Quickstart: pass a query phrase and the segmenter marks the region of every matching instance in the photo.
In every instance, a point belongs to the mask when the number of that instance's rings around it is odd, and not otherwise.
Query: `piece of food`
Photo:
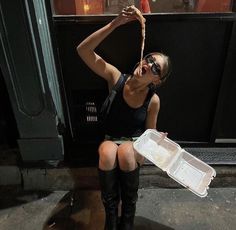
[[[141,25],[141,33],[142,37],[141,42],[141,47],[140,62],[139,69],[140,67],[140,72],[142,72],[142,62],[144,49],[145,43],[145,31],[146,27],[145,24],[146,20],[143,16],[139,9],[138,9],[133,5],[131,6],[129,6],[124,9],[128,12],[133,12],[133,13],[135,16],[139,21]]]

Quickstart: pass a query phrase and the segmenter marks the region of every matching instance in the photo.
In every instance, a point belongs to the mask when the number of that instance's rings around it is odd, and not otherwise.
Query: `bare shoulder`
[[[160,98],[159,97],[155,92],[151,98],[150,103],[155,105],[157,105],[155,106],[160,105]]]
[[[160,98],[159,97],[155,92],[151,98],[149,105],[149,110],[159,110],[160,108]]]
[[[119,71],[115,72],[114,72],[109,79],[107,79],[109,90],[117,83],[121,75],[121,72]]]

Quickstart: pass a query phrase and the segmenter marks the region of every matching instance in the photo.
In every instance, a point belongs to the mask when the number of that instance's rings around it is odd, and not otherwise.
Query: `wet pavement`
[[[19,191],[10,189],[6,191],[5,189],[0,191],[0,229],[3,230],[90,230],[103,230],[104,213],[102,204],[100,200],[100,194],[99,190],[89,190],[61,191],[53,191],[49,192],[43,191]],[[185,189],[143,188],[139,189],[139,197],[135,220],[135,229],[142,230],[159,230],[157,229],[166,230],[172,229],[179,230],[231,230],[235,229],[236,223],[236,188],[210,188],[207,197],[201,198]]]
[[[0,230],[102,230],[104,222],[104,210],[100,198],[99,184],[96,168],[81,168],[59,167],[55,168],[33,167],[20,167],[17,163],[15,154],[7,153],[0,156]],[[204,198],[199,197],[181,186],[162,171],[156,167],[148,165],[141,168],[140,175],[140,184],[139,195],[135,220],[135,230],[168,230],[172,229],[179,230],[236,230],[236,169],[235,165],[214,165],[217,175],[212,182],[208,191],[208,196]]]

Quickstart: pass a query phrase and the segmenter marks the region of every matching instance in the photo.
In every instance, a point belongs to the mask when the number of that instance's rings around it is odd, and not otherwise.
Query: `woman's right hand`
[[[112,21],[112,24],[116,27],[118,27],[122,25],[132,21],[137,20],[137,13],[136,13],[138,9],[135,6],[131,5],[133,6],[128,6],[124,8],[123,9],[121,13]]]

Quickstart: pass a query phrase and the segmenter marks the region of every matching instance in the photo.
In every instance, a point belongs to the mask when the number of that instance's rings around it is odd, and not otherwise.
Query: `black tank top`
[[[125,101],[123,97],[123,91],[125,83],[125,80],[121,88],[117,93],[115,98],[113,102],[105,124],[105,130],[107,135],[114,137],[131,137],[140,136],[145,130],[145,126],[148,106],[151,98],[154,93],[150,90],[149,90],[144,102],[142,106],[138,108],[131,108]]]

